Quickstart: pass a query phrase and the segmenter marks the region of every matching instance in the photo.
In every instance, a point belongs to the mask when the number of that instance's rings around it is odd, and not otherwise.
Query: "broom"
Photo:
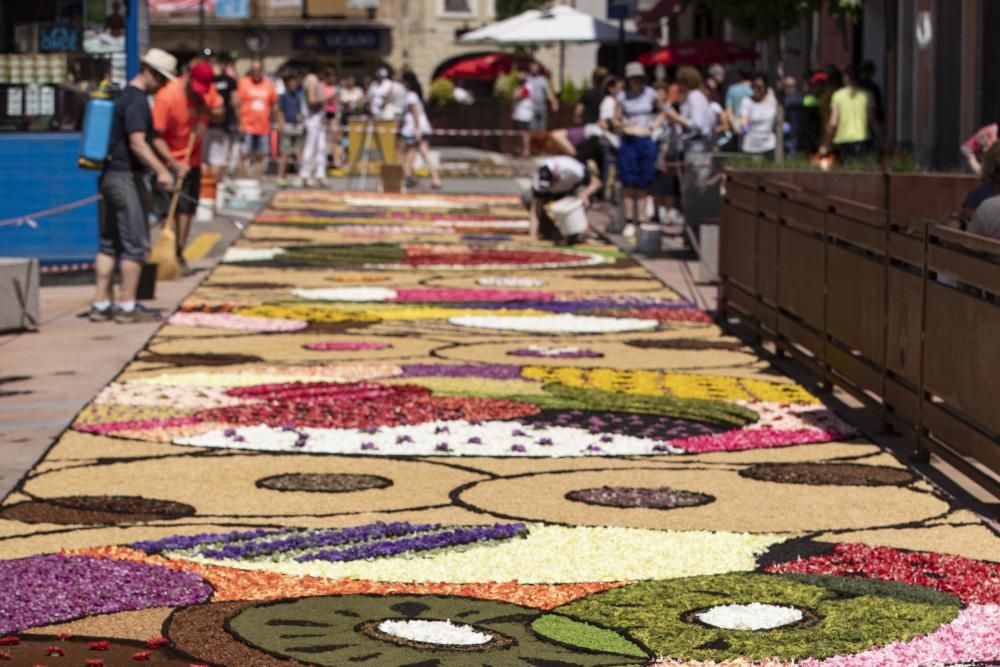
[[[156,243],[150,252],[147,262],[157,264],[157,280],[175,280],[181,276],[181,269],[177,260],[176,235],[174,228],[174,220],[182,189],[183,183],[179,183],[172,196],[167,217]],[[189,137],[183,163],[188,164],[197,135],[197,130],[193,130]]]

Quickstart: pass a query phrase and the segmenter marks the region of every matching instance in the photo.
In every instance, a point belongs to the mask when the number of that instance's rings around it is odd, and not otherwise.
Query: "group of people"
[[[648,222],[650,208],[661,223],[682,221],[679,205],[680,188],[677,168],[685,152],[697,144],[700,150],[745,154],[756,159],[773,159],[780,144],[786,157],[804,153],[822,159],[830,155],[846,162],[876,153],[881,121],[881,93],[872,80],[873,67],[838,69],[832,66],[806,76],[807,88],[800,92],[796,78],[787,75],[776,89],[765,73],[738,72],[738,78],[727,86],[727,70],[719,64],[708,67],[705,74],[692,66],[678,66],[670,80],[650,84],[645,68],[638,62],[627,63],[623,78],[612,76],[603,68],[595,69],[591,88],[585,92],[575,110],[576,127],[544,132],[545,112],[551,91],[536,65],[522,77],[514,95],[514,128],[525,130],[523,150],[575,156],[583,143],[595,139],[602,148],[601,179],[609,179],[608,165],[614,162],[617,181],[622,185],[626,235],[633,235],[638,225]]]
[[[420,152],[431,171],[433,188],[440,188],[440,179],[429,154],[428,138],[432,131],[423,104],[421,87],[414,73],[404,68],[393,78],[385,68],[378,69],[366,92],[350,76],[339,80],[334,69],[284,67],[276,78],[267,77],[262,59],[252,58],[245,76],[238,77],[231,59],[223,55],[212,62],[202,57],[180,66],[175,56],[154,47],[141,60],[141,70],[116,97],[109,153],[99,183],[102,200],[99,251],[96,260],[96,291],[89,313],[90,320],[128,322],[156,320],[160,314],[135,302],[141,269],[149,250],[148,211],[160,202],[173,200],[172,230],[175,235],[177,260],[184,272],[188,271],[183,253],[200,196],[202,167],[217,178],[238,168],[240,174],[260,177],[273,151],[272,136],[279,137],[279,185],[287,185],[288,163],[294,159],[305,186],[324,186],[331,152],[337,166],[344,164],[343,138],[345,125],[359,115],[389,122],[405,145],[404,173],[412,186],[416,154]],[[112,278],[116,265],[120,265],[122,278],[118,301],[112,299]],[[154,174],[156,187],[150,188],[145,176]]]
[[[272,152],[272,130],[277,132],[278,185],[288,187],[289,164],[294,162],[300,179],[305,187],[324,187],[332,155],[334,169],[346,166],[344,140],[349,122],[360,116],[394,122],[405,148],[404,169],[408,182],[414,185],[414,163],[418,152],[432,169],[432,188],[440,187],[439,177],[430,160],[428,138],[432,130],[424,108],[421,86],[413,72],[404,67],[393,77],[384,66],[376,71],[366,90],[351,76],[339,77],[336,69],[315,64],[302,67],[287,65],[280,68],[273,79],[268,77],[260,60],[254,59],[246,76],[237,82],[231,60],[219,59],[215,83],[224,100],[225,118],[213,124],[207,159],[214,170],[221,171],[230,164],[234,146],[238,146],[244,174],[260,177]]]

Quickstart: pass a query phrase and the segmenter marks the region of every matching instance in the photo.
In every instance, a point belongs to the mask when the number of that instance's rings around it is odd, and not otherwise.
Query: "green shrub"
[[[454,83],[450,80],[446,78],[437,78],[431,84],[429,94],[430,100],[435,104],[442,105],[452,101],[454,93],[455,87]]]
[[[498,77],[495,81],[494,88],[494,95],[500,99],[508,102],[512,101],[514,92],[517,85],[517,79],[518,71],[515,65],[511,71]]]
[[[564,84],[560,93],[559,98],[561,103],[566,106],[573,106],[581,99],[581,91],[572,80],[567,80]]]

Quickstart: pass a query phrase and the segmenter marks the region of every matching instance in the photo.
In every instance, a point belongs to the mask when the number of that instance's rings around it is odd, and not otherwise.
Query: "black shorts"
[[[184,215],[193,215],[196,211],[200,194],[201,173],[200,168],[192,168],[187,174],[181,187],[181,195],[178,202],[177,213]]]
[[[531,123],[527,121],[523,121],[513,120],[513,129],[519,131],[530,131],[531,127]]]

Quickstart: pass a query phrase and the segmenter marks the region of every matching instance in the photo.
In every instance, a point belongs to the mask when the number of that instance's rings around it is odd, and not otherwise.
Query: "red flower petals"
[[[859,544],[837,544],[832,553],[784,563],[773,563],[766,568],[766,572],[863,577],[919,585],[956,596],[967,604],[1000,604],[1000,564],[969,559],[954,555],[905,551],[892,548]]]
[[[153,649],[165,647],[169,644],[169,640],[163,637],[158,637],[147,640],[146,644],[147,648],[151,648]]]
[[[473,421],[513,419],[538,414],[539,407],[507,400],[470,397],[432,396],[427,388],[413,385],[390,385],[318,383],[292,383],[272,385],[261,385],[230,390],[230,395],[262,400],[266,402],[215,408],[197,413],[200,421],[246,426],[263,424],[274,427],[352,428],[363,429],[375,427],[425,423],[430,421],[463,419]]]
[[[87,659],[85,662],[85,667],[104,667],[105,663],[103,659],[97,658],[92,659]]]
[[[110,650],[110,640],[101,640],[97,641],[88,642],[88,649],[96,651],[106,651]]]
[[[15,636],[5,636],[0,638],[0,646],[8,646],[17,645],[20,643],[20,639]]]
[[[131,657],[133,661],[149,661],[151,658],[151,654],[147,651],[142,651],[133,653]]]
[[[47,656],[65,656],[65,651],[62,647],[56,646],[48,646],[45,651]]]

